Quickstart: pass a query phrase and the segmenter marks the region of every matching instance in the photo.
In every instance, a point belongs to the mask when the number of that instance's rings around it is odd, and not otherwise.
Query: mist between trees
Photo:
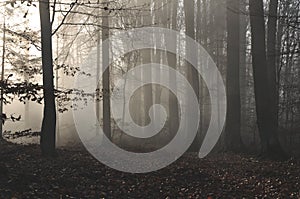
[[[116,54],[111,46],[102,47],[103,41],[120,31],[146,27],[160,27],[174,30],[186,35],[201,44],[216,64],[223,78],[227,93],[227,109],[226,124],[214,151],[254,152],[266,156],[284,156],[298,155],[300,139],[300,98],[299,15],[299,2],[295,0],[244,1],[232,0],[223,1],[211,0],[138,0],[108,1],[62,0],[18,1],[1,1],[2,26],[1,31],[3,47],[1,51],[2,66],[1,97],[3,105],[2,118],[4,135],[29,129],[40,133],[40,138],[32,138],[37,143],[41,138],[41,148],[44,155],[53,155],[57,146],[72,146],[80,143],[73,120],[72,112],[86,107],[77,105],[78,102],[94,103],[97,117],[107,137],[114,143],[127,150],[138,152],[146,152],[158,149],[170,142],[177,132],[181,115],[179,105],[185,105],[186,100],[178,101],[175,94],[167,88],[156,84],[149,84],[136,90],[129,103],[131,116],[136,124],[144,126],[150,123],[149,110],[153,104],[160,104],[166,109],[167,120],[161,132],[148,139],[134,138],[121,131],[115,120],[119,119],[126,129],[126,118],[111,118],[110,98],[117,81],[130,70],[142,64],[153,63],[168,65],[185,76],[194,90],[199,102],[200,112],[199,128],[195,139],[190,148],[191,151],[198,151],[205,136],[211,118],[211,101],[208,90],[202,78],[188,62],[176,54],[157,49],[146,49],[130,52],[116,59],[103,74],[102,80],[94,83],[98,88],[90,94],[73,87],[75,76],[93,76],[87,71],[81,70],[81,66],[88,58],[92,48],[98,49],[95,63],[98,73],[102,73],[102,66],[107,58]],[[188,55],[193,53],[185,43],[175,43],[176,52],[183,52]],[[164,45],[169,45],[166,37],[154,38]],[[32,142],[27,138],[19,138],[19,142]],[[154,113],[154,117],[161,118],[160,114]],[[147,74],[152,78],[156,78],[151,74]]]

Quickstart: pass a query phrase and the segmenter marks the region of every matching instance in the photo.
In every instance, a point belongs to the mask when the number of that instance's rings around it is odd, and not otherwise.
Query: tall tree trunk
[[[42,124],[40,142],[42,154],[46,156],[51,156],[55,155],[56,119],[56,112],[54,90],[53,74],[52,39],[52,31],[50,19],[49,0],[40,0],[39,3],[40,18],[41,24],[41,35],[42,57],[43,81],[44,103],[44,114]]]
[[[179,125],[179,117],[178,106],[178,102],[176,98],[176,94],[175,92],[175,97],[170,91],[169,96],[169,129],[171,136],[175,135],[178,129]],[[170,7],[170,8],[172,12],[170,12],[171,18],[171,26],[172,30],[177,30],[177,19],[178,3],[177,1],[173,1]],[[167,51],[167,59],[169,66],[176,70],[177,70],[177,58],[176,54],[168,53]],[[170,83],[175,83],[176,85],[176,75],[175,77],[171,77],[171,71],[169,76],[170,80]],[[172,50],[176,51],[177,46],[176,42],[174,46],[175,48]],[[166,46],[170,44],[170,42],[166,42]],[[172,47],[168,46],[167,46],[168,49]],[[168,39],[167,36],[166,39]],[[177,87],[177,85],[174,86]]]
[[[3,38],[2,55],[1,76],[1,80],[3,84],[4,79],[5,69],[5,59],[6,41],[6,27],[5,14],[3,14],[4,16],[3,15],[4,20],[3,25]],[[4,139],[3,138],[3,125],[5,121],[5,119],[3,111],[3,107],[4,103],[3,102],[3,98],[4,94],[3,87],[1,87],[0,94],[1,95],[0,98],[0,131],[1,135],[0,136],[0,140]]]
[[[195,15],[194,8],[195,4],[194,0],[184,0],[184,5],[185,21],[186,35],[193,39],[195,39],[195,21],[194,23]],[[196,96],[198,96],[197,97],[199,101],[199,78],[198,73],[191,64],[186,61],[185,63],[187,67],[187,78],[190,83],[192,86]],[[186,55],[187,57],[196,58],[197,56],[196,52],[191,51],[190,46],[186,45]],[[197,151],[200,147],[199,139],[195,139],[190,148],[190,150],[195,151],[193,150]],[[198,132],[196,137],[199,138],[198,133],[200,132]]]
[[[247,117],[248,112],[247,93],[248,78],[247,67],[247,33],[248,19],[246,15],[245,15],[247,7],[247,0],[244,0],[240,1],[240,8],[241,12],[240,17],[240,80],[239,78],[240,86],[241,106],[241,132],[245,132],[246,128],[245,129],[247,122],[248,124]]]
[[[276,49],[277,27],[277,20],[278,4],[278,0],[270,0],[269,7],[268,23],[267,26],[268,26],[267,33],[267,60],[268,72],[270,84],[270,89],[272,101],[270,101],[270,105],[272,110],[272,113],[275,117],[276,121],[275,126],[276,124],[276,128],[278,128],[278,94],[279,96],[278,89],[277,79],[276,58]]]
[[[101,68],[101,58],[100,54],[101,50],[101,35],[100,26],[97,31],[97,61],[96,78],[96,83],[95,81],[96,87],[96,96],[95,100],[96,106],[96,118],[97,116],[96,125],[96,132],[99,132],[99,124],[101,120],[100,115],[100,81],[99,83]],[[97,17],[99,17],[97,20],[97,24],[101,25],[100,21],[100,17],[101,13],[100,12],[100,8],[97,13]],[[100,2],[100,0],[97,0],[97,4],[101,3]]]
[[[204,96],[205,88],[205,84],[202,78],[200,78],[199,81],[199,95],[200,113],[199,132],[198,137],[195,138],[200,140],[199,141],[201,144],[203,140],[204,128],[204,113],[205,95]],[[203,25],[204,19],[204,15],[206,15],[206,13],[203,14],[204,6],[204,5],[202,2],[202,0],[197,0],[197,4],[196,23],[196,41],[200,44],[202,44],[203,34],[204,24]],[[201,63],[199,63],[202,68],[203,66],[202,60],[201,60],[198,61]]]
[[[240,4],[239,0],[227,0],[227,33],[228,31],[227,40],[227,76],[226,80],[227,88],[227,105],[226,128],[226,148],[229,150],[238,152],[242,147],[242,143],[240,131],[241,125],[241,112],[240,89],[239,79],[240,61],[240,18],[239,14],[240,8]]]
[[[157,24],[161,25],[163,22],[162,23],[163,17],[163,8],[164,2],[162,1],[154,1],[154,9],[156,9],[156,11],[154,17],[154,23]],[[154,88],[154,104],[161,104],[161,100],[162,88],[160,85],[153,85],[152,88]],[[153,49],[152,53],[153,55],[152,60],[153,62],[158,64],[162,64],[162,51],[158,49]],[[154,116],[157,121],[159,121],[161,120],[160,113],[161,112],[158,111],[154,112]],[[159,71],[157,71],[155,75],[156,75],[156,77],[154,76],[152,77],[156,79],[156,81],[160,81],[160,76],[161,72]],[[158,38],[157,37],[153,38],[157,41],[154,42],[162,42],[162,38]]]
[[[108,66],[105,71],[103,71],[103,83],[102,81],[103,87],[103,128],[104,132],[108,139],[111,139],[111,123],[110,118],[111,120],[110,103],[110,68],[108,65],[109,61],[110,51],[110,47],[108,43],[108,42],[102,44],[102,54],[103,70],[106,65],[107,66]],[[103,42],[109,38],[109,18],[108,20],[109,11],[105,10],[103,10],[102,23],[102,40]]]
[[[278,112],[281,110],[280,109],[280,100],[281,98],[279,94],[280,90],[281,76],[281,68],[283,64],[284,60],[284,56],[282,54],[282,49],[283,45],[282,44],[282,40],[284,33],[284,26],[285,20],[284,18],[280,18],[278,21],[278,24],[276,38],[276,73],[277,87],[277,91],[278,93],[277,98]],[[280,15],[282,11],[280,10],[284,8],[278,6],[279,13],[278,14]],[[280,126],[279,118],[279,114],[280,113],[277,113],[278,122],[278,126]]]
[[[277,126],[276,121],[276,116],[272,113],[272,109],[270,101],[274,100],[271,96],[270,84],[269,79],[266,54],[265,33],[265,26],[263,4],[263,0],[251,1],[250,2],[250,13],[251,35],[251,41],[252,59],[254,78],[254,86],[256,105],[257,123],[261,141],[262,153],[263,155],[271,157],[284,157],[285,155],[280,145],[278,138]]]
[[[209,33],[208,26],[208,22],[207,18],[208,14],[208,5],[207,0],[202,0],[203,2],[202,1],[203,6],[203,10],[202,17],[203,17],[202,24],[202,37],[201,39],[203,40],[203,44],[205,49],[208,50],[208,37]]]
[[[200,115],[201,113],[200,122],[200,141],[203,141],[204,138],[207,130],[210,118],[209,93],[206,86],[205,82],[201,78],[200,87]],[[199,27],[198,25],[197,30],[198,34],[200,31],[200,35],[198,35],[199,39],[198,42],[202,44],[206,51],[207,49],[208,51],[208,38],[209,34],[208,15],[208,5],[207,0],[198,0],[198,5],[201,3],[201,6],[198,6],[198,11],[197,10],[198,15],[197,20],[200,21],[200,25],[198,21]],[[201,67],[208,67],[205,63],[201,63]],[[201,19],[201,22],[199,18],[198,18],[200,15]],[[201,59],[200,62],[202,61]]]
[[[143,113],[144,113],[143,117],[144,121],[144,125],[148,125],[150,122],[149,112],[150,108],[153,104],[153,93],[152,95],[153,88],[152,84],[145,85],[147,86],[142,87],[143,98],[144,104],[144,109]],[[152,62],[151,57],[151,50],[149,49],[140,50],[142,59],[142,64],[149,64]],[[151,14],[152,13],[149,13],[142,16],[142,24],[148,26],[152,23]],[[152,79],[152,72],[146,75],[149,77],[147,78]]]

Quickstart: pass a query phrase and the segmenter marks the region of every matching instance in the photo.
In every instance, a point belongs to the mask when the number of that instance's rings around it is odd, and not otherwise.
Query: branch
[[[52,36],[55,34],[64,23],[67,17],[75,6],[73,5],[77,4],[77,1],[79,0],[75,0],[75,2],[71,3],[70,6],[71,6],[67,13],[65,14],[61,22],[54,31],[53,33],[52,31]]]
[[[53,9],[53,11],[51,23],[51,27],[52,27],[55,19],[55,12],[56,14],[55,9],[57,1],[58,0],[54,0]]]
[[[116,27],[108,26],[110,27],[99,25],[100,24],[90,23],[74,23],[69,22],[62,24],[65,25],[72,25],[76,26],[77,25],[90,26],[94,26],[102,28],[110,29],[123,30],[124,30],[124,28]]]

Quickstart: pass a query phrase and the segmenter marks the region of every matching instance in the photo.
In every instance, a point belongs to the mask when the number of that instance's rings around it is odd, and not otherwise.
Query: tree
[[[56,125],[56,111],[54,90],[53,73],[53,67],[52,44],[52,31],[50,19],[49,0],[40,0],[39,3],[40,18],[41,24],[41,36],[42,58],[43,81],[44,103],[44,112],[41,131],[41,135],[40,142],[41,146],[42,154],[46,156],[52,156],[56,153],[55,149]]]
[[[184,0],[184,5],[185,21],[186,35],[193,39],[195,39],[195,24],[194,20],[195,16],[194,8],[195,4],[194,0]],[[199,79],[198,72],[194,69],[192,65],[186,61],[187,71],[187,78],[194,90],[196,96],[197,96],[199,102]],[[193,142],[190,148],[190,150],[198,150],[200,146],[199,145],[199,133],[198,131],[196,138]],[[186,55],[195,58],[197,57],[196,52],[191,51],[190,45],[189,47],[187,44],[186,49]]]
[[[153,104],[153,92],[152,94],[153,87],[150,83],[142,88],[142,96],[144,104],[143,111],[144,125],[148,125],[150,122],[149,112],[150,108]],[[142,62],[143,64],[147,64],[151,63],[151,50],[147,49],[145,49],[140,52],[141,54]],[[144,16],[142,16],[142,20],[144,24],[148,24],[147,25],[152,23],[151,21],[150,12],[148,16],[148,14],[144,14]],[[152,77],[152,73],[150,72],[151,73],[147,74],[149,79],[153,78]]]
[[[226,80],[227,96],[227,105],[226,128],[226,149],[233,151],[239,151],[242,146],[241,134],[240,130],[241,126],[241,110],[240,87],[239,81],[240,59],[240,15],[239,17],[240,4],[239,0],[227,0],[227,33],[228,31],[227,40],[227,76]]]
[[[109,138],[107,139],[111,139],[111,126],[110,122],[111,117],[110,108],[110,69],[108,65],[109,64],[109,60],[110,52],[109,54],[110,48],[108,42],[104,42],[102,48],[102,56],[103,70],[105,66],[108,66],[105,71],[103,71],[103,82],[102,80],[103,88],[103,128],[105,135]],[[109,38],[109,18],[108,20],[109,11],[105,9],[103,10],[102,23],[102,40],[103,42],[107,39]],[[109,2],[106,3],[109,4]]]
[[[253,64],[254,86],[256,106],[257,122],[260,137],[261,141],[261,145],[262,155],[266,156],[275,157],[283,157],[286,155],[280,145],[278,137],[278,131],[276,121],[276,116],[273,114],[272,109],[270,102],[276,99],[272,99],[271,90],[271,83],[269,77],[267,64],[265,32],[265,25],[263,5],[263,0],[259,0],[255,1],[250,1],[249,4],[250,14],[251,36],[252,66]]]
[[[5,28],[6,28],[5,16],[4,14],[3,30],[3,39],[2,56],[2,64],[1,69],[2,67],[1,74],[1,80],[2,82],[4,81],[4,77],[5,61],[5,52],[6,36],[6,32]],[[0,100],[0,130],[1,136],[0,134],[0,139],[2,139],[4,119],[5,119],[5,114],[3,114],[3,88],[2,86],[0,93],[1,91],[0,96],[1,94],[0,98],[1,102]]]
[[[179,126],[179,117],[178,102],[176,98],[171,91],[170,93],[169,91],[169,129],[169,133],[173,136],[176,132]],[[171,24],[171,28],[176,31],[177,29],[177,17],[178,7],[178,3],[177,1],[173,1],[169,6],[170,12]],[[175,54],[167,52],[167,59],[169,66],[173,68],[175,71],[177,68],[177,57]],[[175,79],[170,79],[171,83],[175,83],[176,85],[176,77],[173,78]],[[170,43],[171,42],[166,42],[167,48],[171,48]],[[176,51],[177,43],[175,43],[174,48],[173,50]],[[170,78],[171,76],[171,70],[170,72]],[[177,85],[174,86],[177,87]]]
[[[248,101],[247,94],[250,92],[247,92],[248,80],[248,66],[247,62],[248,58],[247,47],[247,39],[248,25],[249,21],[248,17],[245,13],[247,12],[248,0],[242,0],[244,1],[240,1],[240,8],[241,12],[240,17],[240,68],[240,72],[239,76],[241,103],[242,101],[241,105],[241,133],[245,133],[246,131],[246,124],[249,122],[247,116],[247,111],[249,106]]]
[[[278,4],[278,0],[270,0],[269,7],[269,11],[267,27],[267,56],[268,76],[270,84],[270,89],[272,101],[271,102],[270,100],[272,113],[275,117],[276,121],[275,126],[276,124],[276,128],[278,128],[278,95],[277,77],[276,56],[276,49],[277,27],[277,20]]]

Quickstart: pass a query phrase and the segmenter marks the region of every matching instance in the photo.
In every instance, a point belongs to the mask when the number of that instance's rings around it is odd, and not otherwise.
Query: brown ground
[[[300,161],[291,159],[284,162],[277,162],[265,160],[258,160],[254,157],[228,154],[221,154],[202,159],[198,159],[195,154],[187,154],[179,160],[166,168],[153,173],[143,174],[131,174],[119,172],[109,168],[100,163],[83,150],[58,150],[58,158],[44,158],[42,157],[38,146],[26,146],[10,144],[6,142],[0,142],[0,198],[123,198],[208,198],[209,195],[212,198],[252,198],[256,197],[261,198],[300,198]]]

